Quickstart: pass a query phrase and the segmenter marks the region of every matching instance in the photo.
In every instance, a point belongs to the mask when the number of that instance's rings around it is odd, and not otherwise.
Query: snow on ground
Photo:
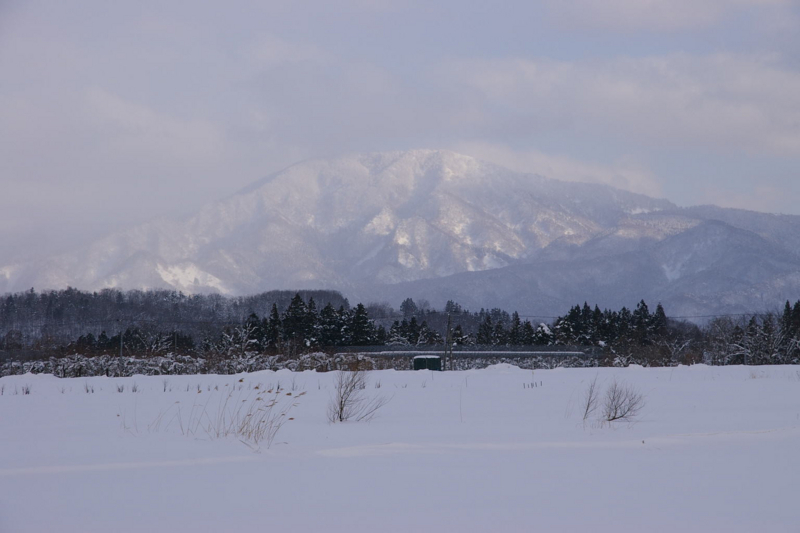
[[[189,376],[63,379],[40,375],[3,377],[0,386],[0,532],[65,532],[392,531],[800,531],[800,367],[698,367],[660,368],[522,370],[507,366],[461,372],[373,371],[365,394],[391,398],[371,422],[328,423],[326,411],[337,373],[270,371],[232,376]],[[280,383],[279,407],[296,402],[270,448],[243,443],[236,437],[211,438],[206,426],[220,415],[220,402],[227,398],[226,409],[274,395]],[[636,422],[600,425],[595,419],[583,423],[581,402],[586,386],[595,376],[604,388],[615,379],[638,388],[647,402]]]

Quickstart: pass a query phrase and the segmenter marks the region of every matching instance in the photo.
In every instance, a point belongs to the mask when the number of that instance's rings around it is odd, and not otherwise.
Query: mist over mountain
[[[242,295],[277,289],[336,289],[359,301],[387,301],[395,306],[404,298],[427,299],[437,308],[450,298],[469,308],[501,307],[532,315],[554,315],[581,301],[617,308],[641,300],[662,301],[671,315],[756,311],[776,307],[783,301],[800,297],[800,218],[713,207],[678,208],[670,202],[599,185],[559,181],[518,173],[449,151],[419,150],[404,152],[378,153],[302,162],[266,178],[182,220],[159,220],[105,237],[88,246],[41,261],[0,265],[0,292],[73,287],[91,290],[106,288],[157,288]]]

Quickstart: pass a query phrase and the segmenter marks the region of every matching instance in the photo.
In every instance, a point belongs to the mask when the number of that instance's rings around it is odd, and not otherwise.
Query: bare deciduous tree
[[[615,380],[607,390],[604,400],[602,417],[604,421],[609,422],[620,420],[630,420],[637,416],[645,404],[644,397],[639,391],[632,386],[622,383],[620,383]]]
[[[380,408],[384,406],[390,400],[384,396],[369,397],[365,392],[368,380],[367,373],[363,370],[358,369],[351,371],[339,371],[335,384],[335,389],[328,406],[328,420],[333,423],[351,420],[360,421],[368,421],[372,419]]]
[[[586,421],[594,412],[597,409],[599,400],[599,390],[597,384],[597,374],[589,384],[584,396],[583,408],[584,406],[583,420]]]

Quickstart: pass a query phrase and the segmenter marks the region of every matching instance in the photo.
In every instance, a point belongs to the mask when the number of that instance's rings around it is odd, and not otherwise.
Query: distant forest
[[[469,311],[450,300],[442,310],[431,309],[427,303],[406,299],[397,311],[386,304],[352,305],[337,291],[273,291],[246,297],[226,297],[218,295],[188,295],[173,291],[123,291],[108,289],[91,293],[70,288],[66,290],[9,294],[0,299],[0,360],[31,360],[72,355],[115,355],[145,357],[172,354],[219,358],[241,358],[256,354],[280,354],[288,358],[315,351],[333,352],[345,348],[443,346],[449,334],[453,345],[500,349],[528,346],[591,346],[602,355],[602,364],[626,365],[632,363],[659,366],[704,362],[710,364],[779,364],[800,362],[800,302],[786,302],[782,312],[715,317],[702,327],[688,322],[670,319],[659,303],[652,312],[643,300],[634,309],[604,310],[583,303],[549,322],[539,322],[499,309]]]

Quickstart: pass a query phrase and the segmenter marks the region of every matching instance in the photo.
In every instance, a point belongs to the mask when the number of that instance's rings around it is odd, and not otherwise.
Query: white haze
[[[22,257],[43,256],[153,218],[188,214],[298,160],[346,153],[424,148],[449,148],[515,169],[567,180],[599,182],[672,200],[680,205],[707,203],[800,215],[800,96],[798,6],[789,0],[713,0],[646,3],[618,0],[599,5],[593,2],[509,2],[497,7],[474,2],[315,1],[281,2],[244,1],[210,7],[192,2],[109,3],[96,0],[23,2],[0,2],[0,264]]]

